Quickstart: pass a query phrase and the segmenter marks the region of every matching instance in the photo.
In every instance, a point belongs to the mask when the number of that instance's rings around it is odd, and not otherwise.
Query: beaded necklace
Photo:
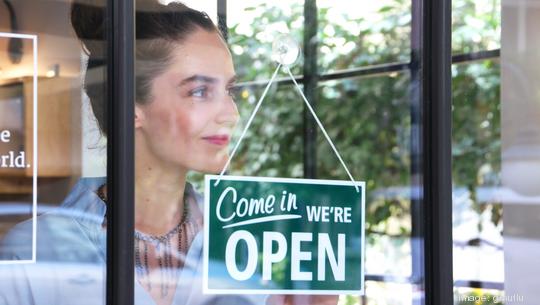
[[[173,283],[178,277],[180,269],[183,265],[181,255],[184,251],[182,247],[187,247],[191,241],[189,237],[188,227],[193,230],[195,229],[189,218],[189,205],[186,199],[187,195],[184,195],[184,206],[182,218],[177,225],[165,234],[157,236],[144,233],[136,230],[134,233],[135,239],[134,245],[135,255],[135,268],[138,280],[141,284],[145,280],[148,290],[152,291],[152,283],[149,279],[150,275],[149,258],[149,245],[154,246],[159,266],[161,282],[161,296],[166,297],[169,292],[169,285],[165,283]],[[97,192],[100,199],[107,203],[105,185],[102,185]],[[172,250],[171,239],[177,234],[178,242],[177,249]],[[177,257],[177,264],[174,264],[173,256]],[[182,237],[185,233],[185,238]],[[141,259],[141,252],[143,257]]]
[[[156,251],[161,278],[161,296],[164,297],[168,295],[169,285],[165,285],[174,281],[178,275],[178,271],[182,266],[181,260],[177,259],[178,264],[175,266],[173,262],[173,257],[176,254],[182,253],[182,243],[184,231],[186,222],[188,215],[188,205],[184,200],[184,209],[181,221],[172,229],[164,235],[157,236],[146,234],[135,230],[135,261],[136,271],[140,279],[142,279],[149,276],[150,270],[148,263],[148,248],[149,244],[153,245]],[[177,235],[178,241],[177,252],[172,250],[171,241],[174,235]],[[143,260],[141,263],[140,250],[140,244],[143,244]],[[152,290],[151,281],[147,281],[149,290]]]

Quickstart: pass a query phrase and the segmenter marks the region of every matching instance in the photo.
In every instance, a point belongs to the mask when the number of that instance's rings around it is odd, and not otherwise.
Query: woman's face
[[[170,66],[162,74],[157,76],[152,83],[151,100],[146,105],[136,105],[136,129],[138,133],[137,141],[140,141],[148,163],[157,162],[175,169],[179,166],[187,170],[216,173],[222,169],[228,158],[228,145],[239,116],[230,92],[235,80],[235,73],[230,53],[218,34],[200,29],[194,32],[173,50]]]

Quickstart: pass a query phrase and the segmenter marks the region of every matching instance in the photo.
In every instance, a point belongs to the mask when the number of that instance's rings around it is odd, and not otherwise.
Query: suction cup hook
[[[272,59],[277,62],[285,66],[290,66],[294,64],[298,58],[300,53],[300,47],[296,41],[289,35],[285,34],[281,34],[275,38],[272,47]]]

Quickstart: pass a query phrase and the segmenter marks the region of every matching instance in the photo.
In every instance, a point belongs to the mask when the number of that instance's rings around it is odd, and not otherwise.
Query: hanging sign
[[[231,294],[362,294],[364,283],[364,221],[365,183],[348,181],[228,176],[205,175],[205,234],[203,288],[206,293]]]
[[[300,54],[300,48],[294,39],[288,35],[280,35],[275,40],[272,47],[273,58],[278,65],[255,107],[240,137],[219,176],[205,175],[205,236],[203,272],[203,289],[205,293],[224,294],[362,294],[364,281],[364,228],[365,183],[355,181],[342,158],[290,70]],[[239,146],[278,73],[281,68],[285,70],[345,170],[351,181],[320,180],[231,176],[224,175]]]

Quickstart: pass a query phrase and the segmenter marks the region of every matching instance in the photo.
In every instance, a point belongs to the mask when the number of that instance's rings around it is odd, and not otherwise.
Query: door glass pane
[[[540,171],[540,103],[538,91],[539,85],[539,73],[538,62],[540,53],[538,47],[540,40],[534,30],[539,24],[540,9],[534,1],[525,1],[514,3],[504,1],[502,5],[501,66],[501,177],[503,187],[500,201],[503,205],[505,282],[504,287],[507,304],[534,303],[540,298],[539,289],[531,281],[540,270],[540,265],[534,262],[540,252],[540,224],[538,220],[540,209],[539,175]]]
[[[456,0],[452,2],[452,52],[455,54],[460,54],[477,52],[500,49],[501,45],[500,41],[501,25],[501,0],[482,0],[478,1],[462,0]]]
[[[227,26],[229,34],[228,42],[233,56],[237,75],[242,79],[249,80],[269,80],[273,71],[266,63],[271,56],[273,38],[282,33],[287,33],[291,35],[298,41],[302,41],[304,25],[303,10],[303,1],[298,0],[282,1],[268,1],[251,0],[238,2],[229,1],[227,7]],[[292,73],[297,74],[301,73],[303,57],[300,57],[296,65],[292,67]]]
[[[313,59],[303,51],[290,70],[299,84],[297,88],[285,69],[276,70],[277,65],[272,57],[274,39],[285,32],[305,50],[306,20],[319,19],[315,36],[307,38],[320,43],[316,50],[321,73],[383,63],[410,61],[411,3],[406,1],[392,1],[374,5],[370,10],[351,8],[325,1],[205,1],[184,5],[171,1],[161,1],[168,6],[138,4],[137,11],[137,91],[135,131],[135,230],[136,300],[152,303],[193,304],[323,304],[417,304],[423,302],[420,243],[422,238],[416,232],[418,228],[418,197],[412,198],[413,180],[418,171],[411,160],[412,151],[418,152],[417,132],[412,117],[419,117],[409,92],[417,85],[407,64],[307,83],[304,64]],[[283,260],[273,266],[270,280],[257,276],[234,282],[229,282],[230,266],[225,262],[208,260],[208,278],[204,267],[205,253],[212,245],[229,243],[226,229],[217,237],[206,239],[204,226],[210,220],[205,218],[206,174],[219,174],[225,167],[226,175],[266,177],[307,178],[348,181],[348,176],[322,132],[310,116],[299,91],[306,93],[317,115],[351,173],[358,180],[366,182],[365,294],[335,293],[331,296],[317,296],[306,288],[301,295],[293,296],[285,290],[256,292],[252,287],[277,287],[287,275],[288,261]],[[242,244],[231,257],[244,268],[254,261],[258,273],[265,258],[257,254],[245,255],[249,248]],[[212,17],[214,9],[226,24],[225,35],[221,36]],[[206,282],[224,287],[221,291],[204,292]],[[306,10],[305,2],[315,4],[315,10]],[[358,269],[350,268],[346,274],[361,273]],[[273,86],[266,87],[275,72]],[[357,43],[355,35],[366,34]],[[244,230],[256,230],[253,223]],[[305,282],[296,285],[299,293]],[[210,20],[199,10],[207,10]],[[255,245],[262,245],[263,240],[256,240]],[[258,112],[251,120],[254,109]]]
[[[322,0],[317,0],[319,14],[318,35],[320,39],[319,54],[319,66],[321,71],[328,72],[358,68],[374,65],[389,64],[399,62],[406,62],[410,61],[411,7],[411,1],[396,0],[365,2],[357,2]]]
[[[409,189],[410,181],[410,140],[411,126],[410,117],[402,114],[408,112],[410,107],[407,92],[410,82],[408,70],[401,73],[374,77],[350,78],[336,81],[322,82],[320,86],[320,102],[318,110],[328,126],[327,129],[337,143],[346,143],[341,150],[343,157],[348,159],[354,176],[367,176],[368,204],[366,216],[367,243],[366,248],[366,274],[371,275],[385,275],[390,282],[412,277],[410,201]],[[318,144],[318,174],[326,179],[339,179],[346,174],[343,168],[335,167],[335,157],[325,139],[320,136]],[[377,154],[369,153],[378,150]],[[365,141],[368,137],[372,141]]]
[[[98,188],[106,183],[106,158],[105,107],[106,46],[103,30],[104,1],[97,1],[81,6],[79,2],[61,1],[6,0],[0,4],[0,280],[0,304],[104,304],[105,296],[106,232],[104,224],[105,205],[98,195]]]
[[[454,191],[453,195],[455,304],[535,304],[540,294],[532,279],[539,273],[537,259],[540,252],[538,216],[540,197],[539,188],[540,132],[540,109],[538,101],[538,39],[534,30],[538,25],[539,9],[534,1],[505,2],[495,1],[457,1],[454,5],[454,30],[453,51],[470,59],[453,64],[453,171]],[[471,52],[483,53],[481,60],[472,60]],[[485,52],[493,49],[497,52]]]
[[[501,181],[501,152],[500,141],[501,133],[500,88],[500,65],[498,59],[487,60],[455,64],[453,68],[453,178],[454,183],[453,198],[453,206],[454,274],[458,295],[471,293],[471,288],[486,288],[490,287],[502,289],[504,280],[504,268],[502,203],[500,199]]]

